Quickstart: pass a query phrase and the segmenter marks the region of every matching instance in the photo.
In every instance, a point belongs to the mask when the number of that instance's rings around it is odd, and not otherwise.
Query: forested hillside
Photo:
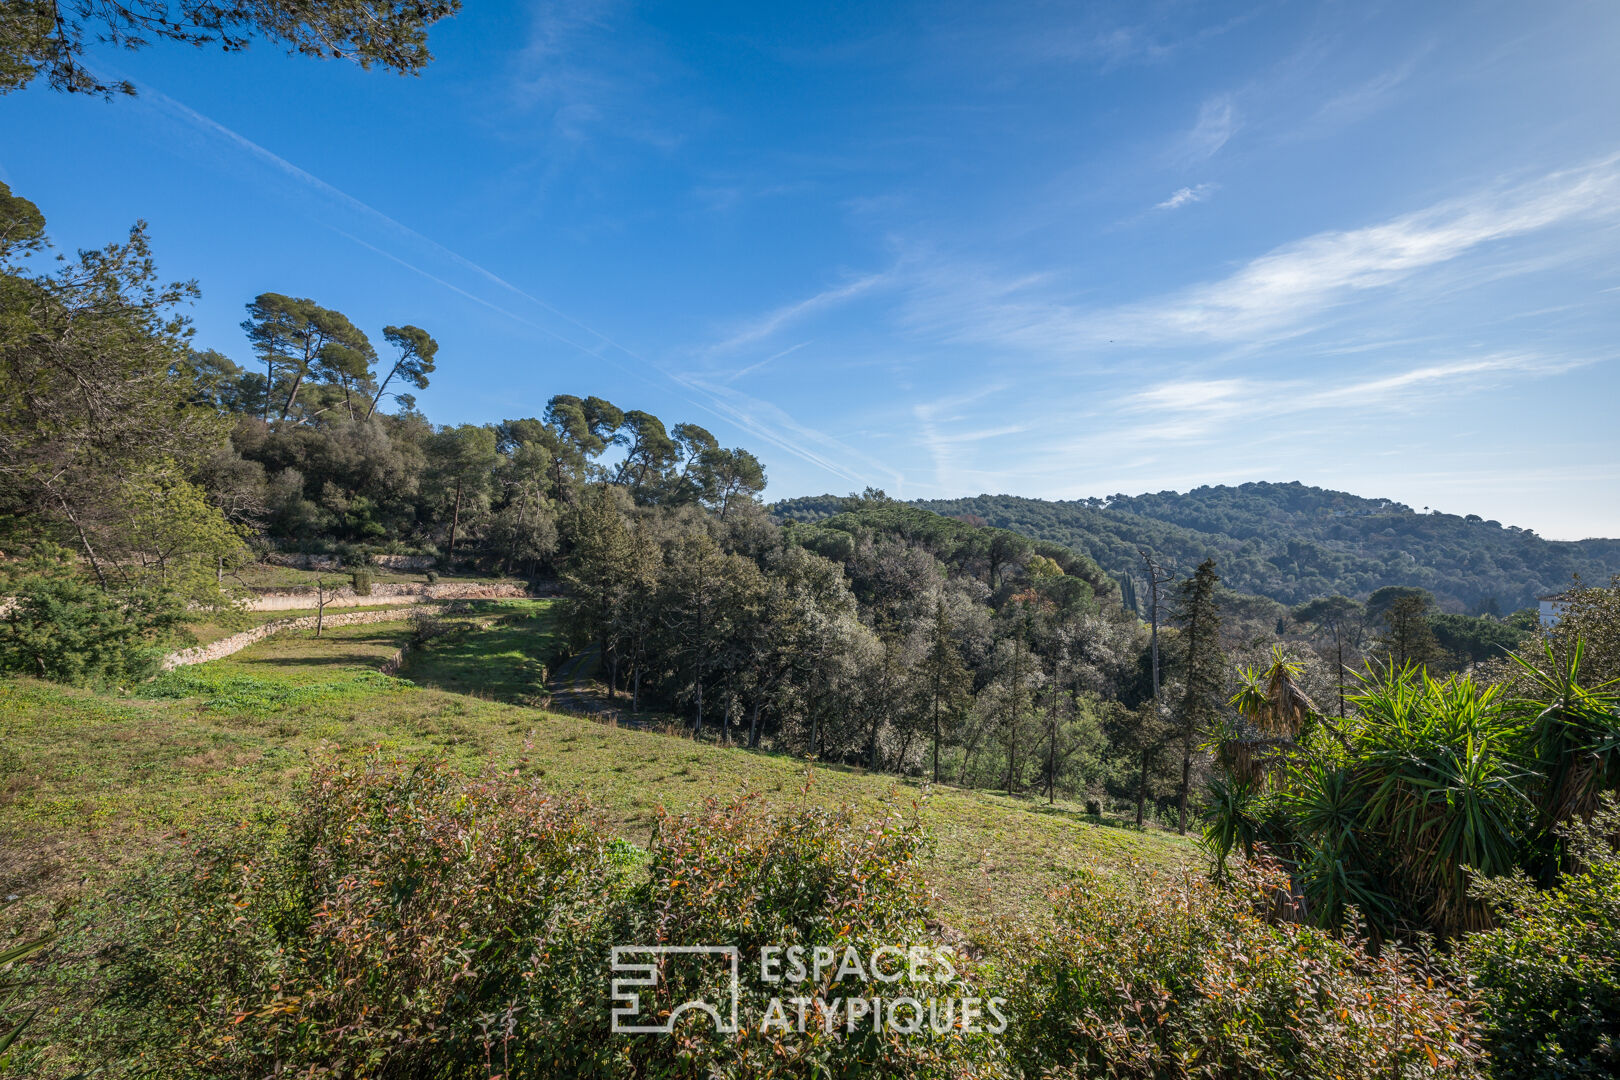
[[[1537,596],[1569,587],[1573,575],[1598,584],[1620,571],[1620,540],[1547,541],[1531,531],[1470,515],[1426,513],[1398,503],[1302,485],[1256,482],[1233,487],[1207,486],[1188,491],[1066,501],[983,495],[963,499],[922,501],[918,504],[946,515],[965,516],[1082,551],[1116,577],[1142,574],[1139,547],[1146,547],[1184,573],[1208,557],[1218,560],[1225,584],[1236,591],[1261,595],[1292,605],[1330,594],[1365,596],[1385,586],[1416,586],[1430,591],[1447,611],[1502,614],[1529,605]],[[840,499],[823,497],[785,501],[772,508],[783,519],[810,521],[840,511]]]

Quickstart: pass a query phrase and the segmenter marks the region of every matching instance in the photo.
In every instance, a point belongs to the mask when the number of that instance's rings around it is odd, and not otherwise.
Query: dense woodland
[[[1546,541],[1530,530],[1478,517],[1421,511],[1393,502],[1295,484],[1259,483],[1073,501],[1054,501],[990,495],[918,503],[942,514],[971,517],[1086,553],[1114,577],[1141,576],[1139,549],[1146,546],[1173,565],[1189,568],[1208,558],[1217,559],[1228,587],[1292,605],[1333,594],[1364,597],[1385,586],[1419,586],[1434,595],[1441,609],[1456,614],[1505,614],[1532,604],[1538,596],[1563,591],[1577,575],[1588,582],[1604,582],[1620,570],[1620,540],[1597,539],[1574,542]],[[825,497],[780,502],[776,512],[799,521],[837,513],[837,500]]]
[[[710,432],[593,397],[553,396],[543,416],[444,427],[418,412],[414,396],[452,365],[429,331],[402,321],[371,334],[312,299],[267,292],[244,302],[242,361],[194,346],[178,308],[196,286],[159,284],[145,232],[38,273],[45,224],[31,202],[5,193],[4,467],[0,469],[0,523],[14,595],[25,597],[0,640],[0,659],[9,670],[89,682],[139,677],[183,632],[188,613],[230,608],[240,568],[271,549],[332,553],[360,569],[378,551],[429,554],[445,569],[563,580],[568,636],[596,662],[609,698],[632,715],[672,715],[698,736],[973,786],[1131,806],[1138,823],[1153,813],[1184,831],[1194,827],[1211,761],[1207,739],[1244,666],[1286,646],[1313,697],[1342,708],[1355,670],[1372,661],[1454,672],[1505,655],[1534,630],[1534,617],[1445,614],[1419,573],[1354,596],[1305,592],[1293,608],[1228,587],[1259,555],[1181,560],[1185,548],[1137,543],[1123,564],[1116,533],[1108,570],[1077,546],[992,525],[973,509],[1054,504],[968,499],[950,516],[867,493],[761,506],[766,470],[748,450],[722,447]],[[1291,515],[1337,521],[1308,488],[1246,486],[1247,529],[1263,539],[1293,518],[1258,511],[1293,495]],[[1173,500],[1155,496],[1133,512],[1062,503],[1110,521],[1138,520]],[[1410,530],[1445,531],[1439,519],[1379,507]],[[1219,509],[1216,491],[1187,497]]]

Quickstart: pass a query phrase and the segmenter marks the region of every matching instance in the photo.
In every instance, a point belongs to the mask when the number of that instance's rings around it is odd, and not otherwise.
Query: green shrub
[[[0,570],[0,595],[11,599],[0,616],[0,673],[28,675],[68,684],[134,682],[156,671],[162,652],[157,643],[183,621],[185,607],[170,594],[146,591],[114,594],[88,580],[67,550],[44,544],[27,559]]]
[[[436,584],[439,580],[440,574],[435,570],[429,570],[426,574],[426,582],[431,585]]]
[[[463,781],[442,767],[393,768],[373,764],[363,768],[317,767],[283,825],[244,826],[198,844],[181,872],[153,874],[103,906],[72,951],[101,960],[73,973],[72,986],[99,988],[92,1016],[56,1033],[58,1046],[83,1046],[84,1064],[171,1077],[297,1076],[451,1078],[587,1076],[965,1077],[987,1044],[952,1032],[900,1038],[811,1026],[806,1034],[759,1030],[766,997],[789,992],[760,978],[754,950],[760,944],[837,947],[937,943],[925,924],[928,895],[911,862],[922,842],[914,822],[858,826],[847,815],[813,810],[777,819],[748,797],[686,816],[661,815],[647,849],[608,840],[581,805],[507,778]],[[611,955],[614,945],[716,943],[741,946],[740,1035],[716,1035],[706,1020],[680,1024],[673,1035],[612,1035]],[[690,994],[717,990],[728,969],[698,964],[644,992],[642,1014],[653,1018]],[[911,986],[862,980],[840,982],[831,997],[893,997]]]
[[[1456,951],[1461,969],[1472,977],[1485,1003],[1494,1075],[1502,1078],[1577,1077],[1620,1074],[1620,855],[1609,839],[1620,835],[1620,816],[1611,797],[1591,824],[1575,824],[1562,830],[1578,866],[1546,891],[1538,891],[1524,875],[1479,883],[1474,894],[1497,909],[1498,929],[1464,938]]]
[[[968,981],[927,982],[928,973],[903,970],[894,982],[827,971],[820,983],[769,982],[761,978],[757,959],[761,946],[802,947],[808,957],[818,945],[844,958],[850,949],[863,958],[881,946],[944,948],[929,922],[930,894],[915,863],[927,840],[914,820],[896,817],[863,826],[846,812],[807,807],[788,817],[772,817],[750,796],[726,804],[710,799],[699,813],[682,816],[661,814],[646,856],[646,880],[632,895],[624,930],[630,940],[675,944],[735,943],[743,956],[740,1004],[742,1032],[735,1040],[716,1039],[705,1025],[678,1029],[675,1036],[639,1036],[617,1042],[609,1076],[899,1077],[996,1076],[994,1047],[986,1034],[936,1033],[927,1023],[915,1035],[875,1032],[869,1024],[826,1031],[812,1018],[804,1034],[762,1029],[772,998],[820,997],[832,1008],[837,1000],[912,998],[954,1003],[984,994]],[[680,969],[649,993],[653,1013],[717,989],[714,969]],[[585,1062],[566,1062],[578,1076]]]
[[[373,573],[368,569],[358,569],[352,572],[351,582],[354,593],[358,596],[369,596],[372,590],[373,580]]]
[[[520,784],[495,781],[464,782],[441,766],[393,770],[372,765],[359,770],[320,766],[303,788],[292,819],[272,837],[246,828],[202,844],[182,874],[154,879],[130,899],[139,905],[116,942],[99,1044],[127,1067],[138,1056],[158,1075],[259,1077],[268,1075],[486,1077],[485,1064],[501,1058],[502,1031],[524,1007],[548,1014],[596,988],[569,987],[579,972],[594,972],[595,959],[577,945],[596,936],[574,926],[601,916],[603,892],[613,885],[599,832],[580,804]]]
[[[879,946],[943,948],[916,860],[927,844],[913,817],[867,823],[810,805],[776,816],[751,796],[657,819],[645,846],[609,838],[582,805],[507,777],[464,780],[443,767],[358,766],[317,766],[286,815],[196,841],[180,870],[150,874],[99,906],[63,951],[76,959],[48,1024],[57,1066],[176,1077],[302,1076],[476,1080],[554,1077],[976,1077],[1481,1076],[1476,1020],[1417,959],[1392,947],[1376,958],[1319,930],[1269,923],[1262,902],[1280,883],[1239,870],[1232,888],[1199,878],[1083,877],[1061,896],[1056,930],[1025,930],[977,967],[958,954],[953,974],[890,963],[895,982],[828,968],[818,981],[780,983],[764,977],[757,958],[766,945],[870,958]],[[719,1034],[696,1013],[669,1034],[612,1034],[615,945],[735,945],[739,949],[739,1033]],[[771,1000],[798,996],[837,1003],[877,998],[947,1001],[946,1023],[906,1034],[862,1024],[823,1027],[813,1006],[805,1032],[766,1026]],[[690,999],[725,1000],[729,966],[678,961],[640,993],[640,1015],[657,1019]],[[952,1024],[966,998],[984,1003],[978,1032]],[[1009,1026],[996,1035],[988,1002],[997,998]]]
[[[999,981],[1016,1017],[1006,1037],[1013,1066],[1033,1077],[1361,1077],[1484,1076],[1479,1034],[1467,1002],[1451,995],[1420,958],[1392,947],[1373,958],[1357,944],[1319,930],[1267,918],[1286,878],[1244,865],[1226,886],[1192,874],[1173,879],[1142,873],[1083,873],[1059,894],[1057,931],[1014,936],[997,961]]]

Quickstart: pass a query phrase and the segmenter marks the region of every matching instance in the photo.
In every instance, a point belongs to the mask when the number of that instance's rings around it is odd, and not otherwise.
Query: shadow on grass
[[[549,668],[561,658],[563,645],[550,610],[543,610],[527,618],[506,614],[464,632],[453,632],[412,650],[400,675],[421,686],[519,705],[537,705],[549,699],[545,682]]]
[[[346,667],[357,667],[376,668],[387,657],[378,655],[374,652],[354,652],[319,656],[301,656],[269,657],[243,660],[242,664],[264,667],[311,668]],[[378,644],[391,644],[385,641]]]

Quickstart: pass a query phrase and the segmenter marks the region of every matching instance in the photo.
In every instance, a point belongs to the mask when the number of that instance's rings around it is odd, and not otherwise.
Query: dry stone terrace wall
[[[369,594],[357,595],[350,586],[327,590],[327,608],[353,607],[416,601],[444,601],[525,598],[531,595],[525,586],[516,583],[506,584],[442,583],[435,584],[393,583],[378,583],[371,586]],[[312,585],[292,588],[256,591],[255,596],[245,604],[248,611],[272,611],[311,608],[317,606],[318,592]]]
[[[164,670],[221,659],[278,633],[294,629],[315,628],[317,615],[274,620],[215,642],[166,655],[161,665]],[[440,612],[442,608],[436,605],[415,605],[409,607],[325,615],[322,628],[362,624],[402,621],[414,615]]]
[[[300,569],[322,571],[337,571],[343,568],[340,556],[299,553],[271,552],[262,556],[261,561],[267,564]],[[369,560],[372,565],[395,571],[407,572],[431,570],[438,566],[440,560],[433,555],[373,554]]]

